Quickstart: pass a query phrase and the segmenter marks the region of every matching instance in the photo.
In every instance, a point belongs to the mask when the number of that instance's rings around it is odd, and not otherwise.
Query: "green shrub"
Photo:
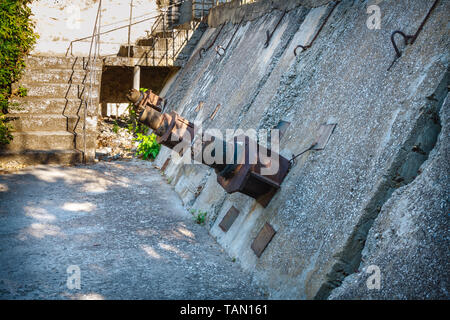
[[[25,65],[24,59],[31,50],[36,41],[37,37],[33,30],[34,26],[30,19],[32,13],[28,6],[33,0],[1,0],[0,3],[0,95],[0,146],[7,144],[12,140],[11,127],[8,123],[5,115],[8,111],[8,100],[11,95],[11,84],[19,79]],[[20,97],[26,95],[26,88],[19,88],[17,93]]]
[[[133,139],[135,141],[139,141],[140,143],[137,148],[137,150],[136,155],[141,156],[145,160],[149,159],[150,158],[155,159],[159,152],[161,145],[157,143],[156,138],[158,137],[153,133],[150,135],[146,135],[141,133],[137,133],[137,138]]]
[[[12,127],[8,122],[7,124],[6,116],[4,113],[3,115],[0,111],[0,145],[4,145],[9,143],[12,139],[11,130],[12,132]]]
[[[20,86],[19,85],[18,92],[18,96],[23,97],[27,96],[28,91],[27,88]]]

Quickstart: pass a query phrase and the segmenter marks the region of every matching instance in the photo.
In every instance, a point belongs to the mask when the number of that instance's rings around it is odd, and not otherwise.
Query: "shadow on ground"
[[[222,250],[209,235],[205,228],[194,223],[192,217],[183,207],[179,198],[151,163],[136,160],[128,162],[102,162],[96,165],[73,167],[41,166],[12,174],[0,175],[0,299],[259,299],[265,297],[251,280],[251,276],[243,271]],[[78,266],[80,271],[80,289],[68,289],[69,266]]]

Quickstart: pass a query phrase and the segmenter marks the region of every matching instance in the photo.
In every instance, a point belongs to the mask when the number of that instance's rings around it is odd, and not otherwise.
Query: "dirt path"
[[[253,284],[249,275],[241,270],[221,249],[210,236],[205,227],[195,224],[192,217],[182,206],[180,199],[159,173],[150,163],[136,160],[128,162],[101,162],[95,165],[83,167],[62,167],[42,166],[12,174],[0,175],[0,299],[216,299],[263,299],[261,291]],[[67,287],[67,278],[71,286],[76,286],[78,267],[80,272],[80,289]]]

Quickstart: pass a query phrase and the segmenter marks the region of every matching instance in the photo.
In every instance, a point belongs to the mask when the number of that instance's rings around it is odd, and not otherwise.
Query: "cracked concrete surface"
[[[192,215],[186,211],[177,195],[150,162],[134,161],[102,162],[95,165],[75,167],[40,166],[11,174],[0,175],[0,299],[263,299],[265,294],[252,281],[251,276],[242,270],[215,242],[204,227],[194,223]],[[71,265],[79,266],[81,273],[81,289],[68,289],[67,280],[70,275],[66,269]]]

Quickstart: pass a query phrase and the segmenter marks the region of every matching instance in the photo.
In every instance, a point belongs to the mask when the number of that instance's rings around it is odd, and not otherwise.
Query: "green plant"
[[[12,139],[12,135],[11,133],[12,129],[12,126],[7,122],[6,115],[0,112],[0,145],[4,145],[9,143]]]
[[[25,66],[24,58],[30,52],[38,37],[33,30],[34,26],[29,17],[33,14],[28,6],[33,0],[2,0],[0,3],[0,101],[0,145],[8,144],[13,139],[11,134],[12,128],[6,118],[9,104],[8,100],[11,95],[11,84],[18,80]],[[22,96],[26,95],[26,89],[19,87],[17,95]]]
[[[113,132],[117,134],[119,130],[120,127],[119,126],[117,122],[118,121],[114,121],[113,128],[112,127]]]
[[[191,210],[191,212],[194,216],[194,221],[198,224],[202,225],[205,224],[206,220],[207,213],[206,211],[198,210],[197,214],[195,214],[196,210]]]
[[[27,96],[27,88],[20,86],[19,86],[18,90],[18,94],[20,97],[24,97]]]
[[[148,132],[148,127],[142,124],[137,121],[138,116],[135,109],[134,104],[130,103],[127,109],[128,109],[129,116],[128,120],[128,124],[127,128],[129,133],[137,134],[141,133],[144,134]],[[141,92],[145,93],[148,89],[143,88],[139,88]]]
[[[133,139],[133,141],[138,141],[140,142],[137,148],[137,150],[136,155],[141,156],[145,161],[149,158],[155,159],[159,152],[161,145],[157,143],[156,138],[157,136],[153,133],[149,135],[146,135],[141,133],[137,133],[137,138]]]

